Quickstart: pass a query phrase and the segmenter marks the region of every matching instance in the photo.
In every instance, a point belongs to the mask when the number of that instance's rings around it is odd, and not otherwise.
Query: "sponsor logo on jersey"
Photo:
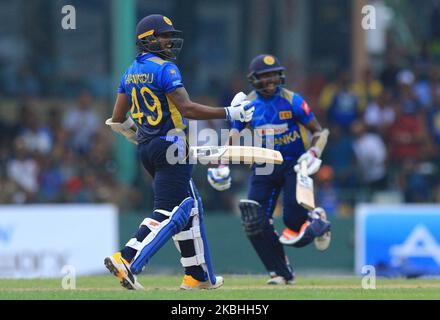
[[[281,111],[280,110],[279,115],[280,120],[283,120],[292,119],[293,115],[292,117],[292,111]]]

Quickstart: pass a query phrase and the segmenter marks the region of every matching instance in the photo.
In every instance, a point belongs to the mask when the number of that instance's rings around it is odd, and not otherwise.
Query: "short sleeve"
[[[296,94],[294,94],[292,101],[292,105],[294,117],[298,120],[301,124],[306,125],[314,118],[314,115],[307,103],[300,95]]]
[[[118,94],[124,94],[126,93],[125,86],[125,79],[126,75],[124,72],[124,74],[121,78],[118,88]]]
[[[165,93],[169,93],[172,92],[178,88],[183,86],[182,80],[180,72],[178,68],[175,64],[171,63],[168,63],[163,66],[161,73],[160,80],[160,85],[162,89],[163,89]]]

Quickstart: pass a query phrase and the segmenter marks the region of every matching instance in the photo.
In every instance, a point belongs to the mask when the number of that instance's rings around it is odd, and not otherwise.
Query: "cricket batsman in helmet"
[[[247,126],[265,141],[272,140],[274,149],[280,151],[284,159],[283,165],[275,165],[271,174],[259,175],[257,170],[260,165],[253,165],[247,199],[241,200],[239,205],[244,229],[247,236],[270,276],[267,284],[293,284],[295,275],[282,246],[303,247],[313,242],[319,251],[326,250],[330,243],[330,224],[323,209],[318,207],[310,212],[296,202],[296,174],[299,170],[299,163],[305,159],[307,166],[307,172],[310,176],[319,170],[321,163],[320,157],[327,141],[328,130],[323,130],[305,100],[298,94],[284,88],[285,80],[285,69],[274,55],[262,54],[254,58],[250,64],[248,79],[254,90],[246,97],[256,107],[251,121],[247,124],[233,121],[231,127],[230,142],[239,140],[234,138]],[[208,180],[214,188],[221,191],[229,188],[231,184],[230,172],[227,166],[222,165],[217,168],[208,168]],[[286,227],[279,237],[273,225],[273,214],[279,195],[283,191],[283,220]]]
[[[172,237],[181,256],[180,261],[186,272],[180,287],[187,290],[198,289],[214,289],[223,285],[223,278],[215,275],[211,261],[207,239],[203,223],[203,210],[201,198],[191,177],[192,167],[188,162],[170,163],[168,150],[186,150],[187,119],[203,120],[208,119],[226,119],[230,121],[249,121],[254,109],[250,102],[243,99],[235,99],[233,107],[219,108],[202,105],[191,101],[183,83],[179,69],[174,62],[183,46],[182,32],[175,29],[173,23],[168,17],[158,14],[153,14],[142,19],[138,24],[136,30],[136,41],[138,55],[122,76],[112,116],[106,123],[113,130],[137,145],[137,153],[142,164],[153,178],[154,206],[151,213],[140,224],[139,228],[132,237],[121,250],[105,258],[104,263],[108,270],[117,277],[123,287],[134,290],[143,288],[135,276],[140,273],[153,256]]]

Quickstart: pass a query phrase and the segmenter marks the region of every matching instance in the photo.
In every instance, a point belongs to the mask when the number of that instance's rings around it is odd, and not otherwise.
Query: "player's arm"
[[[234,145],[240,145],[240,132],[248,125],[245,123],[237,121],[233,121],[232,123],[231,121],[231,128],[227,145],[233,146]],[[231,103],[231,106],[235,104],[236,99],[239,99],[239,94],[237,94],[234,98]],[[246,98],[250,100],[252,99],[250,95],[246,96]],[[240,98],[244,98],[244,96]]]
[[[329,129],[323,129],[315,117],[306,125],[306,126],[308,130],[312,133],[312,139],[311,146],[309,150],[309,151],[313,152],[316,157],[320,158],[326,146],[329,133]]]
[[[317,172],[322,164],[322,160],[320,158],[326,146],[329,133],[329,129],[323,129],[311,111],[306,101],[299,95],[295,94],[292,101],[293,112],[298,122],[304,125],[312,134],[312,141],[309,149],[298,158],[298,165],[295,166],[295,172],[299,171],[301,162],[306,162],[307,166],[307,173],[311,175]]]
[[[317,172],[322,164],[322,160],[320,158],[326,146],[329,133],[329,129],[323,129],[314,116],[305,126],[312,134],[312,138],[311,147],[298,159],[298,163],[294,169],[297,172],[299,172],[301,162],[305,161],[307,165],[307,174],[311,175]]]
[[[225,164],[221,164],[217,167],[213,168],[209,168],[207,174],[208,181],[213,188],[219,191],[223,191],[229,189],[231,185],[231,178],[229,166]],[[244,128],[246,124],[242,122],[238,121],[233,121],[231,124],[232,128],[230,132],[228,144],[226,145],[234,145],[239,139],[240,135],[240,131]],[[239,93],[232,99],[231,105],[235,105],[239,101],[245,98],[245,96],[243,93]]]
[[[251,120],[253,114],[254,108],[247,100],[242,99],[235,105],[224,108],[217,108],[204,105],[192,101],[184,87],[180,87],[175,90],[167,94],[167,98],[171,100],[183,117],[190,119],[199,120],[220,119],[237,120],[247,122]]]
[[[113,111],[112,117],[112,121],[115,122],[123,123],[127,118],[126,116],[130,108],[127,96],[124,94],[119,93],[117,96]]]
[[[137,130],[137,126],[131,118],[126,116],[130,108],[128,100],[126,95],[120,92],[117,96],[115,104],[113,111],[112,118],[106,120],[106,124],[114,131],[125,136],[131,143],[137,144],[136,134]]]

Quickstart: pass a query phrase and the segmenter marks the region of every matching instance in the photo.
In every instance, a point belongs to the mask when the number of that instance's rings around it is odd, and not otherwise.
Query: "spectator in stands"
[[[383,91],[383,87],[379,80],[375,76],[371,68],[367,67],[363,72],[362,79],[354,84],[353,89],[357,96],[359,100],[359,104],[360,110],[365,110],[368,104],[372,102],[376,99],[381,95]]]
[[[39,188],[38,197],[39,201],[44,202],[58,202],[60,199],[60,194],[62,190],[63,184],[62,174],[58,164],[58,160],[52,155],[41,159],[40,164],[41,168],[41,172],[39,176]]]
[[[398,168],[402,161],[407,160],[419,161],[426,158],[425,143],[428,139],[425,128],[425,123],[421,114],[419,113],[413,113],[413,108],[407,108],[401,106],[396,109],[396,122],[388,129],[387,139],[388,145],[389,157],[393,165]]]
[[[64,130],[62,122],[62,113],[59,107],[59,103],[58,105],[53,107],[48,111],[47,122],[47,126],[51,134],[52,141],[53,141],[55,145],[60,144],[64,147],[65,142],[67,138],[67,132]]]
[[[332,123],[341,127],[346,133],[349,132],[350,127],[353,122],[360,116],[361,112],[360,108],[359,99],[356,95],[354,91],[350,87],[350,77],[348,72],[343,72],[339,78],[337,89],[328,110],[328,120]]]
[[[430,43],[427,41],[423,41],[423,42],[420,47],[420,51],[414,60],[414,68],[417,74],[422,77],[427,78],[435,64],[434,58],[431,51]]]
[[[334,180],[334,171],[329,165],[323,165],[316,175],[317,187],[316,193],[318,205],[323,208],[326,212],[329,217],[337,215],[339,201],[338,196],[339,192],[335,185]]]
[[[14,154],[11,159],[7,163],[7,177],[16,184],[18,188],[16,193],[14,195],[13,201],[17,203],[34,202],[36,194],[38,191],[38,181],[39,167],[35,159],[30,157],[24,140],[19,138],[14,141]]]
[[[340,73],[336,74],[335,74],[332,80],[325,84],[319,94],[318,102],[318,106],[324,110],[328,110],[338,89],[338,78],[340,75]]]
[[[72,150],[66,149],[60,156],[60,170],[64,186],[68,185],[77,178],[79,170],[80,171],[83,158],[79,159],[75,156],[75,154]]]
[[[414,87],[414,93],[424,109],[429,109],[433,102],[433,96],[436,91],[440,91],[440,67],[433,65],[429,69],[422,71],[416,68],[417,74],[417,80]]]
[[[23,192],[19,190],[18,186],[15,182],[8,178],[7,174],[3,168],[6,168],[6,166],[0,168],[0,203],[3,204],[18,203],[22,203],[23,201],[23,197],[22,197],[21,202],[19,198],[18,201],[14,201],[14,197],[17,193],[21,192],[22,196],[23,194]]]
[[[70,145],[75,152],[79,154],[86,154],[90,149],[93,135],[102,128],[102,121],[95,110],[93,108],[93,101],[91,93],[88,91],[83,91],[78,98],[77,106],[74,107],[67,111],[63,120],[63,127],[68,132]]]
[[[357,167],[362,184],[364,186],[371,190],[377,191],[386,189],[387,183],[386,175],[387,171],[386,163],[387,153],[386,147],[382,139],[379,134],[372,132],[368,132],[365,124],[361,121],[357,121],[352,126],[352,132],[355,138],[353,145],[353,147],[356,157]]]
[[[50,130],[46,126],[41,123],[40,116],[36,111],[36,106],[33,102],[26,107],[26,113],[22,115],[21,123],[23,124],[19,137],[24,143],[27,150],[37,156],[46,155],[50,153],[52,149],[52,140]]]
[[[397,86],[397,74],[399,73],[400,69],[400,68],[397,63],[396,59],[396,55],[393,51],[395,50],[390,50],[386,53],[385,62],[385,66],[381,73],[379,78],[381,83],[385,89],[391,90],[393,92]]]
[[[422,108],[420,103],[414,91],[414,87],[415,77],[411,70],[406,69],[399,72],[397,76],[398,88],[397,99],[398,103],[405,114],[416,114],[420,112]]]
[[[394,108],[392,104],[393,103],[391,93],[388,91],[384,91],[379,96],[369,103],[365,111],[363,119],[365,123],[369,128],[374,130],[384,136],[388,129],[395,121],[395,112]]]
[[[355,187],[357,183],[354,170],[356,162],[355,161],[355,156],[353,148],[353,140],[351,136],[343,133],[339,126],[331,126],[330,129],[331,134],[330,134],[326,150],[323,154],[323,162],[329,165],[333,168],[335,175],[335,182],[337,187],[341,189],[347,189]]]

